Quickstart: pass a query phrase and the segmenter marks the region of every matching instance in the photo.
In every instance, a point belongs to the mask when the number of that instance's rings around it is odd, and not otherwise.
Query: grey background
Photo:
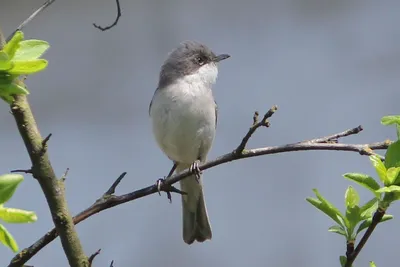
[[[210,159],[231,151],[240,141],[251,122],[254,110],[265,111],[275,103],[281,108],[272,119],[272,127],[256,133],[249,145],[255,147],[283,144],[334,133],[363,124],[365,130],[361,135],[345,138],[344,142],[367,143],[396,137],[394,129],[379,125],[382,115],[399,113],[400,51],[400,1],[340,1],[306,0],[245,1],[223,0],[121,1],[123,16],[117,27],[104,33],[92,27],[92,21],[105,26],[115,18],[115,4],[113,0],[58,1],[25,28],[26,37],[48,40],[52,46],[45,57],[50,61],[49,70],[29,78],[27,83],[31,92],[30,101],[43,135],[53,133],[49,150],[54,168],[60,177],[68,166],[70,170],[66,183],[66,193],[71,212],[75,214],[92,204],[124,170],[129,172],[116,193],[126,193],[148,185],[167,173],[171,164],[158,148],[152,136],[148,116],[148,105],[157,83],[159,68],[168,53],[182,40],[191,39],[205,43],[218,53],[229,53],[233,57],[221,63],[215,94],[220,110],[217,138],[209,155]],[[337,206],[343,209],[345,188],[351,183],[340,177],[345,172],[362,172],[375,175],[367,157],[347,152],[296,152],[239,161],[217,167],[205,172],[206,197],[213,230],[213,241],[189,246],[182,242],[180,200],[176,195],[171,206],[164,196],[153,195],[112,209],[92,217],[77,226],[85,250],[88,255],[101,248],[103,252],[95,259],[95,266],[108,266],[112,259],[116,266],[339,266],[338,257],[345,252],[344,238],[326,231],[333,222],[305,201],[315,187]],[[28,174],[8,206],[36,211],[39,219],[35,224],[5,226],[12,232],[22,249],[43,235],[52,225],[46,202],[36,181]],[[397,264],[399,242],[398,219],[379,226],[357,261],[357,266],[368,266],[368,260],[374,260],[380,267]],[[0,173],[30,166],[29,159],[6,103],[0,103],[1,139]],[[0,4],[0,25],[7,35],[44,0],[3,0]],[[58,239],[39,253],[28,264],[41,267],[68,266]],[[6,265],[14,253],[0,246],[0,266]],[[369,200],[371,194],[358,186],[363,201]],[[389,210],[396,216],[400,213],[399,204]]]

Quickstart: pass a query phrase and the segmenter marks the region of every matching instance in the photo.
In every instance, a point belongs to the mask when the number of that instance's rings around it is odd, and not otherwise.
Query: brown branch
[[[286,145],[258,148],[254,149],[244,150],[239,154],[236,153],[237,150],[219,157],[214,160],[207,162],[198,167],[202,171],[226,163],[237,160],[247,158],[288,152],[316,150],[343,151],[347,151],[356,152],[362,155],[369,155],[373,154],[373,149],[386,149],[391,142],[384,142],[369,144],[350,144],[328,143],[318,143],[314,140],[321,140],[324,138],[318,138],[310,140]],[[123,173],[106,192],[106,193],[91,206],[78,214],[73,218],[73,222],[77,224],[90,217],[100,212],[121,204],[135,200],[158,192],[157,185],[152,185],[133,192],[118,196],[113,194],[116,188],[126,174],[127,173]],[[46,234],[32,245],[22,251],[16,256],[12,260],[9,267],[19,266],[27,261],[34,255],[57,237],[57,233],[54,228]],[[175,174],[163,182],[161,190],[168,191],[169,186],[191,175],[191,171],[186,171],[179,174]],[[354,132],[351,129],[346,132]],[[340,134],[330,136],[336,136]]]
[[[258,123],[258,118],[259,114],[257,111],[254,113],[253,120],[253,124],[249,129],[247,133],[242,140],[242,141],[236,149],[235,152],[237,154],[241,154],[245,148],[249,140],[254,133],[258,128],[263,126],[265,127],[269,127],[270,125],[268,118],[269,118],[277,111],[278,107],[275,105],[264,115],[263,119],[259,122]]]
[[[96,252],[91,255],[88,259],[89,263],[89,267],[91,267],[94,259],[96,256],[100,254],[101,250],[102,249],[98,249]]]
[[[23,140],[31,161],[32,167],[29,171],[19,170],[17,171],[31,172],[33,176],[39,183],[45,196],[52,216],[53,222],[58,233],[66,256],[70,266],[83,267],[89,266],[88,259],[84,253],[83,249],[75,229],[75,227],[68,209],[67,203],[65,198],[63,182],[57,179],[49,159],[46,147],[48,141],[51,135],[43,139],[40,133],[26,96],[22,95],[16,95],[13,102],[10,107],[18,128],[20,134]],[[38,9],[18,27],[16,31],[21,29],[47,7],[55,1],[53,0],[48,1]],[[9,37],[11,39],[15,32]]]
[[[115,20],[111,25],[104,27],[102,27],[94,23],[93,24],[94,27],[102,31],[105,31],[110,29],[117,25],[118,22],[122,14],[121,13],[121,9],[120,5],[119,0],[116,0],[117,10],[117,15]]]
[[[7,42],[11,40],[13,36],[17,31],[21,30],[33,19],[40,13],[43,11],[55,1],[56,0],[47,0],[45,3],[34,12],[24,21],[14,30],[12,34],[8,36],[7,41]]]
[[[348,255],[345,256],[347,256],[347,260],[345,266],[346,267],[351,267],[353,263],[364,246],[368,240],[374,230],[385,214],[385,210],[381,208],[378,208],[376,212],[374,214],[372,221],[370,225],[367,229],[360,241],[353,252]]]

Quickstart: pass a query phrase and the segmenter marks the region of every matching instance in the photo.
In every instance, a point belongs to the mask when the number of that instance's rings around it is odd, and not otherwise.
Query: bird
[[[162,65],[160,70],[158,86],[153,95],[149,108],[153,134],[158,145],[163,152],[174,164],[170,173],[167,178],[174,172],[179,173],[189,169],[192,175],[180,181],[180,189],[187,194],[182,194],[182,207],[183,241],[190,246],[194,241],[201,242],[212,239],[212,231],[204,198],[202,175],[198,167],[200,163],[204,163],[211,147],[216,133],[218,108],[213,96],[212,87],[216,82],[218,74],[218,63],[230,57],[227,53],[218,55],[205,45],[195,41],[184,41],[170,53]]]

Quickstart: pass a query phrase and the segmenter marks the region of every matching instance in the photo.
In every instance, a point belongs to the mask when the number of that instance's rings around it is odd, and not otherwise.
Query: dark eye
[[[198,63],[199,65],[203,65],[205,62],[205,58],[200,56],[199,56],[195,58],[197,64]]]

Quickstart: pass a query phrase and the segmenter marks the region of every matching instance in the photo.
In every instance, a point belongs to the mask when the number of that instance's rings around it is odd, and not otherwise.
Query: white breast
[[[150,111],[153,127],[153,132],[159,146],[170,159],[177,162],[190,164],[199,158],[204,160],[212,144],[215,134],[216,121],[215,104],[211,89],[212,84],[215,83],[218,73],[216,65],[212,63],[203,66],[194,74],[185,76],[167,87],[156,91]]]

